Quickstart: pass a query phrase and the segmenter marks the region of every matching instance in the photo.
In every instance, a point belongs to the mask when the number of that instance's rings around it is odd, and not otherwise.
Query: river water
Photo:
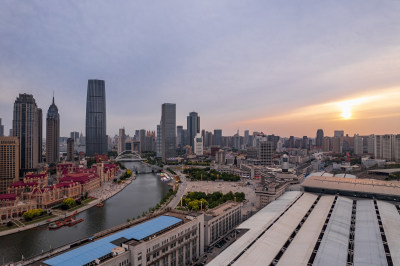
[[[159,177],[152,173],[150,174],[138,174],[136,179],[118,194],[104,202],[104,206],[100,208],[96,207],[91,208],[77,215],[77,219],[83,218],[84,222],[78,224],[71,227],[65,227],[55,230],[49,231],[46,226],[0,237],[0,264],[15,261],[21,261],[22,255],[26,258],[37,255],[48,250],[85,238],[92,236],[98,232],[115,226],[124,223],[129,219],[135,218],[151,207],[154,207],[168,191],[170,187],[166,183],[162,183]],[[136,162],[125,163],[126,168],[141,170],[144,166]]]

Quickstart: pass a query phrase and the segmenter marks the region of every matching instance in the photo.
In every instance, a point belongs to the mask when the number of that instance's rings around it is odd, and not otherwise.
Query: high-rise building
[[[36,109],[38,110],[38,161],[40,164],[43,160],[42,158],[43,144],[43,118],[42,109],[40,108]]]
[[[126,141],[125,129],[123,128],[121,128],[119,129],[118,142],[117,150],[118,154],[119,154],[125,150],[125,139]]]
[[[220,149],[216,152],[216,154],[215,158],[216,156],[215,162],[219,164],[225,164],[226,160],[226,152],[224,150]]]
[[[331,138],[329,137],[324,137],[323,140],[323,144],[322,148],[323,152],[327,152],[331,151]]]
[[[14,104],[13,121],[13,136],[18,137],[20,150],[19,154],[20,158],[20,169],[22,173],[28,172],[38,168],[39,160],[39,154],[41,154],[41,147],[39,148],[41,136],[39,131],[40,117],[41,112],[38,110],[36,102],[32,95],[23,93],[25,94],[19,94]]]
[[[141,129],[140,131],[139,129],[139,134],[140,148],[141,152],[147,151],[146,150],[146,143],[145,145],[146,139],[146,131],[145,129]]]
[[[303,149],[308,149],[308,142],[309,144],[308,138],[307,136],[303,136],[301,147]]]
[[[19,145],[19,141],[17,137],[5,137],[1,136],[0,139],[0,194],[7,193],[7,189],[11,183],[18,181],[19,177],[19,162],[20,158],[19,154],[20,150]]]
[[[80,136],[79,132],[70,132],[70,139],[71,137],[74,141],[74,143],[77,143],[78,145]]]
[[[161,128],[162,136],[162,161],[165,162],[169,159],[176,157],[176,104],[168,103],[163,103],[162,106]]]
[[[72,138],[68,138],[67,141],[67,161],[73,162],[74,160],[74,139]]]
[[[394,161],[399,162],[400,162],[400,134],[396,134],[398,135],[394,135],[393,138],[394,145],[393,146],[393,156]]]
[[[239,134],[239,130],[237,130],[237,132],[233,137],[233,148],[237,149],[238,150],[242,149],[241,148],[241,139]]]
[[[342,153],[342,142],[340,137],[333,137],[332,141],[333,151],[335,153]]]
[[[194,140],[194,154],[196,154],[198,156],[202,156],[203,154],[203,137],[199,134],[197,134]]]
[[[247,148],[245,147],[249,146],[249,130],[244,130],[244,147]]]
[[[4,136],[4,125],[2,125],[2,120],[0,117],[0,137]]]
[[[334,137],[338,137],[339,138],[344,137],[344,131],[342,130],[335,130],[334,133]]]
[[[370,154],[374,154],[375,146],[375,136],[372,134],[368,136],[367,145],[367,153]]]
[[[289,148],[295,148],[295,140],[294,136],[290,136],[287,142],[286,147]]]
[[[206,143],[205,141],[205,146],[210,147],[213,145],[213,133],[211,132],[206,131],[207,141]]]
[[[363,141],[364,137],[360,136],[357,134],[355,134],[354,137],[354,153],[357,155],[362,155],[364,152],[364,148]]]
[[[189,141],[189,145],[193,147],[191,148],[194,148],[194,140],[197,134],[200,133],[200,118],[196,112],[190,112],[188,117],[187,115],[187,129]]]
[[[209,132],[203,129],[201,134],[203,138],[203,142],[204,148],[207,147],[207,148],[212,146],[213,142],[212,143],[213,136],[212,132]]]
[[[145,137],[144,141],[144,145],[142,145],[142,152],[156,152],[156,135],[155,131],[147,131]]]
[[[176,143],[178,148],[182,148],[183,146],[183,126],[179,125],[177,127],[177,139]]]
[[[222,143],[222,130],[220,129],[214,129],[214,145],[217,145],[221,147],[223,146]]]
[[[56,107],[53,96],[53,101],[49,108],[47,113],[46,124],[46,160],[48,164],[52,163],[56,163],[59,161],[60,145],[60,119],[57,106]]]
[[[183,147],[187,145],[188,145],[189,141],[188,140],[188,136],[187,129],[183,129],[182,132],[182,143],[183,141],[182,145]]]
[[[324,133],[322,129],[318,129],[317,131],[316,138],[316,145],[318,149],[321,149],[323,145]]]
[[[88,83],[87,93],[86,116],[86,152],[87,156],[93,156],[96,154],[102,154],[107,152],[108,140],[106,133],[106,103],[105,84],[104,80],[89,80]]]
[[[257,150],[258,154],[258,158],[260,161],[261,165],[272,165],[273,163],[273,152],[274,154],[273,147],[273,142],[269,141],[268,142],[266,137],[265,137],[260,141],[259,140]]]
[[[394,135],[388,134],[384,135],[375,135],[375,151],[374,155],[376,159],[383,159],[389,161],[395,160],[394,159],[394,150],[395,146],[394,139]]]
[[[161,125],[157,125],[157,131],[156,148],[156,156],[160,158],[162,157],[162,138]]]

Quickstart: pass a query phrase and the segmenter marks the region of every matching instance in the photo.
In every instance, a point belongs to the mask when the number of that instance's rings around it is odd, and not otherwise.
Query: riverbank
[[[27,230],[39,227],[64,218],[71,215],[75,212],[80,213],[89,209],[90,208],[94,207],[99,203],[108,199],[114,196],[123,190],[127,186],[137,177],[133,173],[131,177],[118,184],[111,181],[105,183],[100,187],[88,194],[91,197],[95,199],[86,205],[82,207],[72,211],[61,211],[57,210],[55,214],[56,217],[35,223],[14,228],[8,230],[0,231],[0,237],[3,236],[16,233]],[[117,176],[117,177],[121,176],[124,172]]]

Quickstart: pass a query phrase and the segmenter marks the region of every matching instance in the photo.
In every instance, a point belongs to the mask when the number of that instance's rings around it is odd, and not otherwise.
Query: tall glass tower
[[[317,131],[316,138],[316,145],[318,148],[322,148],[323,145],[324,133],[322,129],[318,129]]]
[[[59,160],[59,155],[60,151],[59,147],[60,145],[59,141],[60,137],[60,119],[57,106],[56,107],[53,96],[53,101],[49,108],[47,113],[46,124],[46,155],[47,163],[57,163]]]
[[[194,151],[194,139],[199,132],[200,134],[200,118],[196,112],[191,112],[190,112],[188,117],[187,115],[187,132],[189,139],[189,144],[192,148]]]
[[[87,98],[86,111],[86,156],[93,156],[96,154],[102,154],[107,152],[108,141],[106,133],[106,105],[105,84],[104,80],[88,80]]]
[[[20,150],[20,168],[23,173],[35,170],[39,165],[39,153],[41,156],[41,129],[42,113],[40,108],[38,108],[35,100],[32,95],[23,93],[25,94],[19,94],[14,104],[13,121],[13,136],[18,137]]]
[[[163,103],[162,106],[161,128],[162,142],[162,161],[165,162],[170,158],[176,157],[176,104],[168,103]]]

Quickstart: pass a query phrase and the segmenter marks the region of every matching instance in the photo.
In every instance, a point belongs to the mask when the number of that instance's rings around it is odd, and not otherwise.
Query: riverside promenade
[[[50,223],[64,218],[71,215],[75,212],[80,213],[86,210],[95,206],[99,203],[112,197],[120,192],[127,186],[137,177],[133,173],[131,177],[118,184],[111,181],[103,183],[102,186],[96,189],[89,193],[89,197],[95,199],[91,201],[86,205],[73,211],[63,211],[59,210],[53,211],[53,214],[57,216],[46,220],[31,224],[18,227],[13,229],[5,230],[0,232],[0,237],[3,236],[23,231],[31,229],[45,225]],[[126,172],[124,171],[115,177],[118,178]]]

